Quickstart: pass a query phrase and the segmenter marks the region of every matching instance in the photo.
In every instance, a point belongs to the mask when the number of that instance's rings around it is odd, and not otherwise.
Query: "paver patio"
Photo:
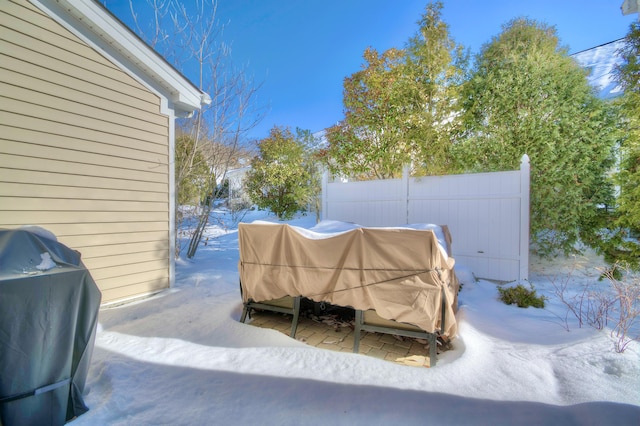
[[[368,356],[404,365],[429,367],[429,352],[426,340],[407,338],[385,334],[367,332],[363,331],[360,342],[359,353]],[[300,314],[295,339],[312,346],[323,349],[344,352],[352,352],[354,341],[353,323],[344,322],[329,315],[308,316]],[[248,324],[259,327],[278,330],[286,335],[290,334],[292,316],[270,311],[253,311]]]

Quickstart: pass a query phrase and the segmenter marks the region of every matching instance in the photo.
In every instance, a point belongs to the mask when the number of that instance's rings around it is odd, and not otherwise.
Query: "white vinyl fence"
[[[524,155],[521,160],[520,170],[501,172],[410,178],[406,169],[401,179],[354,182],[330,182],[328,172],[323,176],[322,191],[322,219],[352,222],[365,226],[378,227],[417,223],[428,223],[448,226],[452,237],[452,254],[458,264],[469,268],[477,277],[503,281],[528,280],[529,246],[529,213],[530,169],[528,156]]]

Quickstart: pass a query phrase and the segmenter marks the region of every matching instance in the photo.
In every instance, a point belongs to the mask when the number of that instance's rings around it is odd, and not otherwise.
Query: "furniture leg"
[[[355,318],[354,341],[353,353],[358,353],[359,351],[359,346],[361,334],[361,328],[363,321],[363,311],[361,310],[357,310],[356,308],[355,313]]]

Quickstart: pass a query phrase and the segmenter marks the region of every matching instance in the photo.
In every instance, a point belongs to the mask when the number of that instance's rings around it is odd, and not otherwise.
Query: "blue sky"
[[[361,69],[363,51],[370,46],[381,52],[392,47],[401,48],[417,29],[417,23],[427,4],[426,0],[218,0],[217,18],[226,25],[222,38],[231,45],[233,62],[238,66],[244,66],[257,84],[261,84],[257,100],[267,108],[265,118],[249,133],[251,138],[264,138],[274,125],[318,131],[334,124],[343,117],[342,96],[342,79]],[[555,26],[563,44],[573,53],[624,37],[630,25],[639,15],[623,16],[620,9],[622,0],[444,0],[443,19],[448,24],[451,36],[474,54],[494,36],[500,33],[503,24],[514,18],[523,16]],[[106,6],[128,24],[128,0],[106,0]]]

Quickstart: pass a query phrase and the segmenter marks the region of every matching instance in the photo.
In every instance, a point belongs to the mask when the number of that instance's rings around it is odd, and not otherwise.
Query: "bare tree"
[[[567,312],[564,318],[564,327],[569,331],[568,318],[570,313],[574,315],[580,328],[586,323],[591,327],[598,330],[602,330],[609,326],[611,327],[610,333],[616,352],[622,353],[632,341],[640,341],[640,278],[637,273],[627,270],[616,273],[617,264],[612,268],[600,268],[602,278],[609,282],[608,287],[600,281],[586,284],[584,286],[570,285],[571,273],[563,280],[557,282],[556,278],[552,280],[556,296],[567,308]],[[618,279],[616,275],[621,275],[623,279]]]
[[[217,18],[217,0],[148,0],[144,3],[129,0],[135,31],[179,70],[197,84],[198,88],[209,95],[211,102],[189,118],[181,119],[178,123],[181,133],[192,139],[191,150],[179,164],[175,164],[176,192],[180,192],[179,184],[194,170],[197,153],[203,153],[209,166],[210,175],[203,190],[202,198],[209,201],[194,210],[193,226],[188,229],[189,239],[188,258],[194,257],[212,212],[212,201],[218,197],[218,183],[224,181],[227,172],[237,158],[248,131],[258,123],[263,113],[256,101],[256,94],[259,87],[247,73],[245,68],[234,66],[231,60],[231,46],[222,39],[224,27]],[[184,218],[180,211],[180,206],[176,204],[176,231],[182,227]],[[180,239],[176,233],[176,257],[181,253]],[[146,8],[145,13],[141,13],[141,7]]]

